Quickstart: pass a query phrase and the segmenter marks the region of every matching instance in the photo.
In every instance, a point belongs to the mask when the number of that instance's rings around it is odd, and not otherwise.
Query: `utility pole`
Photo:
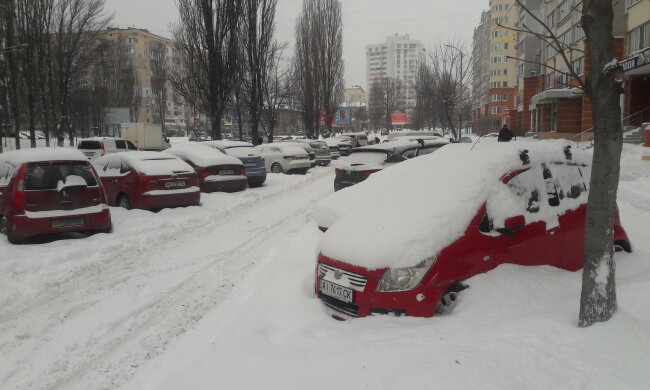
[[[454,46],[446,44],[445,46],[454,49],[458,51],[460,55],[460,70],[459,68],[460,85],[459,108],[458,106],[459,112],[458,138],[457,141],[461,141],[460,140],[462,133],[462,111],[463,107],[464,85],[464,68],[463,66],[464,52],[460,49]]]

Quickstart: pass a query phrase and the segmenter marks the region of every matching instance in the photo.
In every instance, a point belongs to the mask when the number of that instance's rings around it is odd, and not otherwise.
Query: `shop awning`
[[[630,76],[635,75],[650,74],[650,46],[638,52],[634,55],[627,59],[621,62],[621,64],[624,70],[626,75]]]
[[[565,99],[578,98],[583,95],[583,90],[579,88],[565,88],[561,89],[550,89],[533,96],[531,99],[530,109],[535,110],[537,105],[542,104],[549,103],[556,99]]]

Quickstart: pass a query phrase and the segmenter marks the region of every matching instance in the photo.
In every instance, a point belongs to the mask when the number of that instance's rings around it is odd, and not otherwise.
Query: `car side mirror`
[[[522,229],[525,225],[526,221],[524,215],[520,215],[512,217],[506,219],[503,228],[496,229],[498,233],[505,234],[511,234],[516,232]]]

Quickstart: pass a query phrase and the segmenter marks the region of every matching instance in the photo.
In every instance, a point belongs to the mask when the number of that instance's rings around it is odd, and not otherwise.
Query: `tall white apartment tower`
[[[367,91],[371,91],[374,83],[388,77],[400,80],[403,88],[403,106],[407,109],[415,107],[416,99],[415,85],[418,71],[420,65],[425,58],[425,49],[421,42],[410,39],[409,35],[396,35],[387,37],[384,43],[366,45],[367,81]]]

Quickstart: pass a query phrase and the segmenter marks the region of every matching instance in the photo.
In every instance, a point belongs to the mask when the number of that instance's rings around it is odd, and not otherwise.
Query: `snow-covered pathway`
[[[163,352],[170,341],[185,332],[225,298],[244,275],[306,222],[306,216],[315,201],[332,192],[332,168],[317,168],[305,176],[271,175],[266,187],[235,194],[204,194],[201,207],[167,210],[156,213],[112,209],[115,231],[112,235],[102,234],[80,240],[65,240],[36,245],[11,246],[5,242],[0,243],[3,260],[0,264],[0,379],[4,388],[18,389],[31,388],[111,388],[125,382],[139,366]]]

